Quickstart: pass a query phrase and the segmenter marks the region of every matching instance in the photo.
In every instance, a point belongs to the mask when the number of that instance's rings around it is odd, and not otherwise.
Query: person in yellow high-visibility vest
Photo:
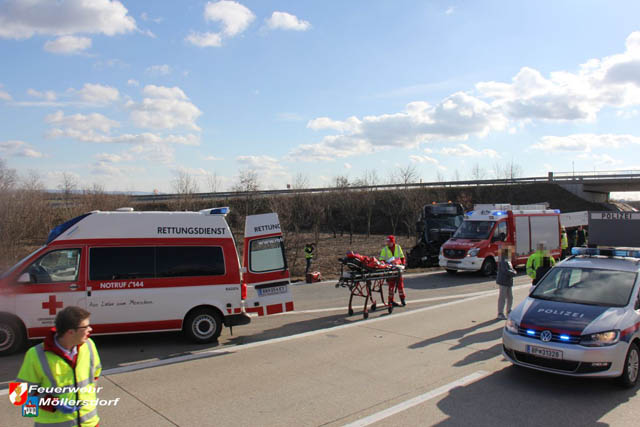
[[[34,419],[36,426],[73,426],[90,427],[97,426],[100,420],[97,413],[97,392],[101,389],[95,386],[102,369],[99,356],[94,343],[89,337],[91,330],[89,312],[77,306],[68,306],[58,313],[55,320],[55,328],[51,329],[44,342],[29,349],[26,353],[16,381],[46,389],[43,393],[32,392],[33,386],[29,390],[29,396],[39,395],[40,401],[38,415]]]
[[[562,260],[568,256],[568,238],[566,230],[564,226],[563,226],[561,230],[561,248],[562,252],[561,256]]]
[[[549,262],[552,267],[556,263],[553,257],[549,255],[548,251],[545,250],[545,242],[539,242],[537,245],[537,250],[528,257],[526,265],[526,270],[527,274],[532,278],[532,285],[536,284],[539,277],[536,277],[536,273],[537,269],[543,265],[543,258],[550,258]]]
[[[396,243],[394,235],[389,235],[386,240],[386,246],[381,250],[380,259],[386,262],[390,262],[399,263],[405,266],[405,257],[400,245]],[[406,306],[404,284],[402,276],[397,279],[389,279],[387,280],[389,288],[389,305],[391,311],[393,306],[400,306],[400,304],[394,302],[394,295],[396,284],[401,301],[402,306]]]

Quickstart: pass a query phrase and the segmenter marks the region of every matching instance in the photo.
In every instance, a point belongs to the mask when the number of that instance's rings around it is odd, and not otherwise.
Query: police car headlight
[[[468,251],[467,256],[474,257],[478,254],[479,250],[479,248],[473,248]]]
[[[519,328],[519,327],[518,323],[513,320],[509,318],[507,320],[505,324],[505,330],[513,334],[518,334]]]
[[[583,335],[581,339],[580,344],[586,346],[606,346],[615,344],[619,341],[620,335],[619,330],[614,330],[587,335]]]

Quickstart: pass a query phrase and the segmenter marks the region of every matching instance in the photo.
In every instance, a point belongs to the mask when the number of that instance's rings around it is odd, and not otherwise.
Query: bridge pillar
[[[609,203],[610,192],[594,191],[585,190],[584,185],[581,181],[581,178],[574,183],[573,182],[569,183],[566,182],[560,183],[556,181],[559,186],[574,194],[583,199],[591,202],[600,203]]]

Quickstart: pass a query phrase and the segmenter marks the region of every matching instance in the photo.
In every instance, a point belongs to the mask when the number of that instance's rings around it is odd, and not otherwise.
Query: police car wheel
[[[630,388],[635,386],[638,380],[639,369],[640,365],[640,352],[637,345],[635,343],[631,343],[625,359],[624,366],[623,374],[619,377],[619,381],[622,386]]]
[[[187,316],[184,327],[184,330],[187,336],[193,341],[199,343],[208,343],[217,340],[221,332],[222,324],[221,316],[214,310],[210,309],[198,309]]]
[[[25,337],[23,331],[16,322],[9,319],[0,319],[0,355],[8,355],[19,351],[23,346],[25,342]]]

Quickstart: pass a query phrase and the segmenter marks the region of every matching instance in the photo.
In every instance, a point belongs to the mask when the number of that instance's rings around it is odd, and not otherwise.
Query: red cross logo
[[[56,301],[56,299],[55,295],[50,295],[49,298],[48,302],[43,302],[42,304],[42,308],[44,309],[48,309],[50,315],[55,315],[58,308],[62,308],[63,306],[63,302],[61,301]]]

